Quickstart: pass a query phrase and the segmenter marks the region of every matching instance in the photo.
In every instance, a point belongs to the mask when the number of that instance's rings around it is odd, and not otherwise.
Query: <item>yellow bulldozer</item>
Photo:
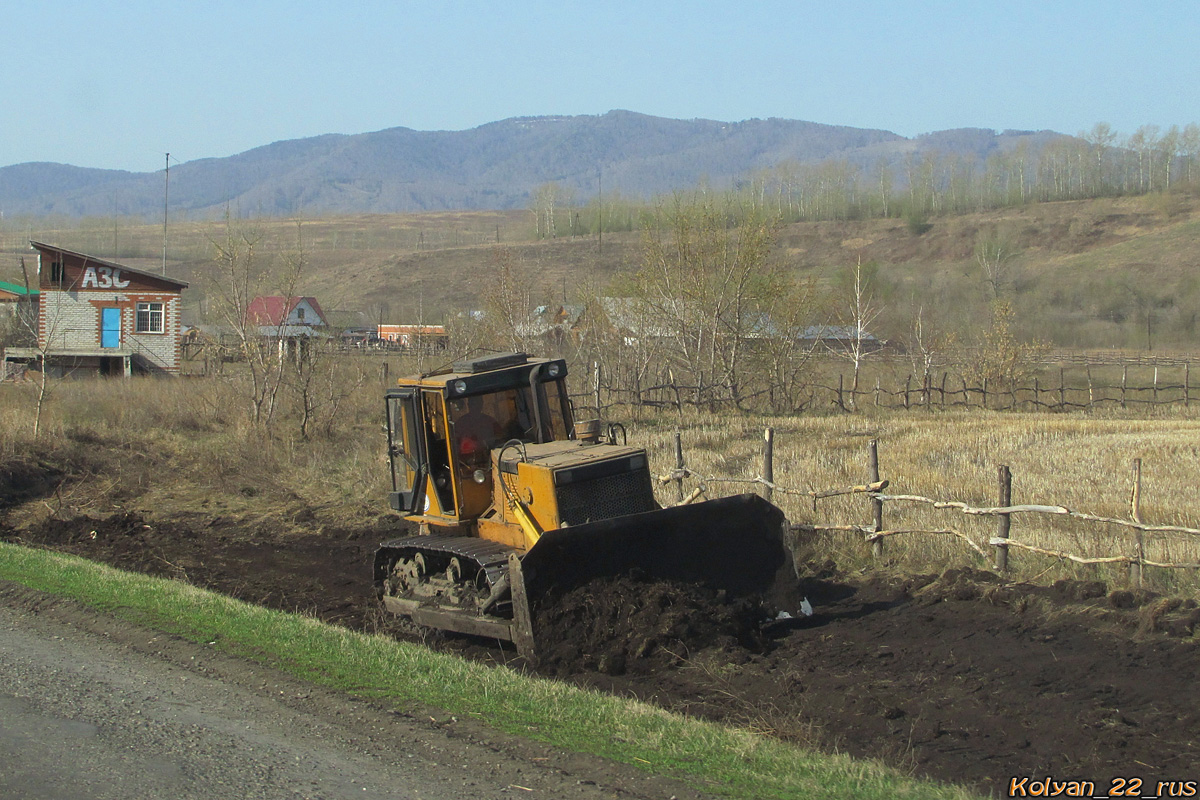
[[[602,435],[597,422],[575,424],[566,384],[567,366],[564,360],[532,358],[522,353],[500,353],[460,361],[435,372],[400,379],[385,397],[392,488],[389,505],[417,527],[416,534],[381,543],[374,558],[375,589],[387,609],[425,626],[512,642],[528,661],[537,661],[536,611],[545,604],[588,581],[635,573],[648,579],[704,584],[731,599],[761,595],[785,614],[799,613],[796,569],[786,541],[787,521],[779,509],[753,494],[664,508],[655,501],[646,450],[628,445],[619,425]]]

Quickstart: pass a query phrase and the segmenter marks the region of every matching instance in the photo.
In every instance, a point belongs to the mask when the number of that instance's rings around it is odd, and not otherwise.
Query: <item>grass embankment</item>
[[[839,756],[813,754],[754,732],[727,728],[675,715],[645,704],[579,689],[561,682],[523,677],[509,670],[486,667],[381,636],[359,634],[305,617],[272,611],[172,581],[125,573],[73,557],[0,544],[0,578],[69,598],[98,609],[193,641],[210,643],[229,654],[256,660],[308,681],[405,710],[433,706],[453,714],[470,715],[499,730],[539,740],[570,750],[598,755],[687,780],[708,792],[742,798],[968,798],[966,790],[907,778],[883,766]]]

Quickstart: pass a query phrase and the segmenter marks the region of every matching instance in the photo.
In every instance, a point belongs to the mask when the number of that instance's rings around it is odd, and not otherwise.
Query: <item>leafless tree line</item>
[[[1145,124],[1127,136],[1102,122],[1074,136],[1018,138],[1014,146],[999,149],[982,161],[973,155],[950,154],[931,149],[914,151],[898,162],[882,158],[868,168],[840,158],[816,163],[785,161],[747,176],[737,189],[747,202],[769,208],[783,221],[850,219],[876,217],[908,217],[915,233],[922,231],[926,215],[970,212],[1036,202],[1168,192],[1179,184],[1194,184],[1200,177],[1200,123],[1166,128]],[[595,197],[579,206],[568,189],[549,182],[532,193],[530,207],[539,239],[633,228],[645,204]]]

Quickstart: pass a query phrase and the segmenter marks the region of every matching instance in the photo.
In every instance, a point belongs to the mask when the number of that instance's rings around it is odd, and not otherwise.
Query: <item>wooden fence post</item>
[[[380,374],[381,384],[386,387],[389,383],[389,362],[383,360],[380,367]]]
[[[982,407],[986,410],[988,407],[988,378],[985,376],[982,381],[981,396],[982,394]]]
[[[673,369],[668,368],[668,378],[673,390],[675,398],[675,403],[677,412],[682,418],[683,412],[683,408],[679,386],[676,382],[673,373]]]
[[[1041,405],[1040,396],[1040,379],[1035,375],[1034,382],[1034,401],[1033,406],[1035,411],[1039,410]]]
[[[869,442],[869,461],[870,483],[876,483],[880,482],[880,473],[878,451],[878,441],[872,438]],[[872,501],[873,511],[873,531],[877,533],[883,530],[883,501],[875,496]],[[882,558],[884,549],[882,538],[877,538],[872,543],[872,555],[876,558]]]
[[[906,410],[909,410],[911,406],[910,402],[911,382],[912,376],[910,372],[906,379],[904,394],[904,406]]]
[[[998,506],[1003,508],[1011,506],[1011,469],[1006,465],[1000,465],[998,469]],[[1007,545],[1002,544],[996,546],[995,566],[998,572],[1007,572],[1009,568],[1008,559],[1009,554]],[[1009,513],[997,514],[997,538],[1006,540],[1009,538],[1011,521]]]
[[[846,408],[844,400],[844,376],[839,372],[839,377],[837,393],[838,403],[839,407],[846,412]]]
[[[1183,383],[1184,399],[1185,408],[1190,407],[1190,361],[1185,362],[1184,371],[1184,379]]]
[[[1065,369],[1060,367],[1059,405],[1060,411],[1066,411],[1065,378]]]
[[[942,408],[945,408],[946,402],[946,383],[948,375],[944,370],[943,375],[941,382],[940,394],[941,398],[941,404]]]
[[[674,435],[674,440],[676,467],[676,481],[678,500],[681,504],[685,498],[684,491],[684,477],[685,465],[680,431],[676,431]]]
[[[773,428],[767,427],[764,434],[764,446],[763,457],[762,476],[766,484],[762,488],[762,497],[768,501],[772,501],[774,477],[773,476]]]
[[[1141,458],[1134,458],[1132,472],[1132,486],[1130,502],[1131,510],[1131,519],[1138,524],[1142,524],[1140,508],[1141,486],[1141,472],[1142,462]],[[1138,530],[1136,536],[1136,561],[1129,564],[1129,572],[1130,582],[1140,589],[1143,585],[1144,547],[1144,531]]]
[[[1088,406],[1090,412],[1095,403],[1094,394],[1092,376],[1090,369],[1090,364],[1086,368],[1086,373],[1088,389]]]
[[[1121,392],[1121,406],[1123,409],[1127,407],[1127,399],[1126,395],[1127,387],[1127,379],[1128,365],[1122,365]]]

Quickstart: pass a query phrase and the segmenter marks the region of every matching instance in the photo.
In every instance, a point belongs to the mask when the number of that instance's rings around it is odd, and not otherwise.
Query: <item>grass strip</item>
[[[499,730],[541,741],[569,750],[597,755],[687,780],[711,793],[740,798],[942,798],[958,800],[974,796],[961,788],[908,778],[878,763],[809,752],[763,735],[687,718],[641,703],[467,661],[379,635],[360,634],[307,617],[265,609],[175,581],[124,572],[73,556],[0,543],[0,578],[77,601],[115,616],[195,641],[208,642],[227,653],[255,660],[316,684],[371,699],[396,708],[437,707],[450,713],[474,717]]]

